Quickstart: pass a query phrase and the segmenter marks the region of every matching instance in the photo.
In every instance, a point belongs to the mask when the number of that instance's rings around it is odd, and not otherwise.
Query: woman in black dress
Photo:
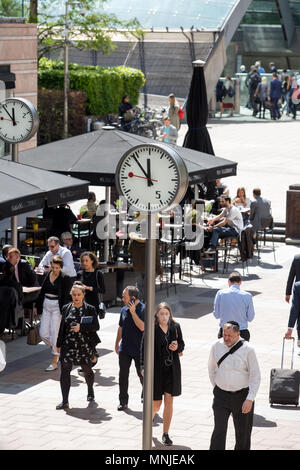
[[[62,402],[55,408],[59,410],[69,408],[68,399],[71,382],[71,373],[73,365],[80,365],[84,374],[88,389],[87,401],[94,401],[94,393],[93,389],[94,375],[92,368],[94,357],[94,353],[95,347],[99,339],[96,332],[99,328],[98,318],[95,308],[84,301],[85,291],[81,282],[77,281],[73,285],[71,290],[72,302],[63,307],[61,324],[57,340],[57,350],[60,355],[61,369],[61,376],[60,380],[62,395]]]
[[[173,397],[181,395],[181,369],[179,356],[182,352],[184,348],[184,343],[180,326],[179,324],[175,322],[172,316],[171,307],[165,301],[158,305],[155,315],[155,329],[154,352],[154,377],[153,408],[153,418],[160,408],[162,403],[162,397],[164,397],[163,426],[163,433],[162,440],[165,445],[172,445],[172,441],[169,436],[169,430],[172,418],[173,410]]]
[[[105,293],[105,289],[104,278],[102,272],[98,268],[98,262],[97,258],[93,253],[89,252],[85,252],[80,255],[81,270],[77,274],[77,279],[83,283],[85,290],[85,301],[89,304],[94,306],[98,315],[101,318],[99,310],[99,304],[102,299],[102,295]]]

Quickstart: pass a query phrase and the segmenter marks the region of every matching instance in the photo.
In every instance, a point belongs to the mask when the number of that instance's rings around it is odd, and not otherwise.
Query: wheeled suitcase
[[[295,338],[292,338],[293,342],[292,350],[291,369],[283,369],[284,352],[285,338],[283,340],[281,368],[275,368],[271,370],[270,382],[269,401],[271,405],[276,404],[289,405],[293,405],[297,406],[299,401],[299,392],[300,374],[298,370],[293,369],[294,348],[295,342]]]

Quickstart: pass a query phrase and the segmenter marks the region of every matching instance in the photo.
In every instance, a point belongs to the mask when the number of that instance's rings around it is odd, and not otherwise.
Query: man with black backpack
[[[260,82],[261,82],[261,78],[257,71],[256,67],[250,76],[249,81],[249,93],[251,106],[253,110],[253,116],[255,117],[258,112],[257,106],[255,93]]]

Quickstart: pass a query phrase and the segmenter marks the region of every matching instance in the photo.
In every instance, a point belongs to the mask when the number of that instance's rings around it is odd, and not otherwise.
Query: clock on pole
[[[12,97],[5,100],[0,104],[0,138],[8,143],[15,144],[29,140],[37,131],[39,122],[38,114],[32,103],[23,98],[16,98]]]
[[[24,98],[14,97],[6,99],[0,103],[0,139],[8,143],[12,144],[12,161],[18,162],[18,144],[29,140],[36,132],[38,128],[39,122],[38,114],[33,104]],[[11,219],[11,224],[12,242],[13,246],[17,247],[17,216],[13,216]]]
[[[139,211],[148,214],[148,235],[146,241],[146,308],[144,342],[144,379],[143,388],[144,392],[143,411],[143,450],[152,450],[152,413],[153,391],[154,349],[154,323],[155,301],[155,265],[156,241],[153,236],[156,226],[155,213],[170,208],[182,200],[188,187],[188,172],[185,164],[175,148],[164,144],[139,144],[128,150],[121,158],[117,167],[115,180],[118,193],[124,196],[128,203]]]
[[[188,184],[188,174],[185,163],[176,151],[171,147],[161,144],[142,144],[132,148],[125,153],[118,163],[116,174],[116,185],[120,195],[121,193],[128,202],[131,205],[141,212],[148,213],[154,213],[168,208],[180,202],[184,196],[186,192]]]

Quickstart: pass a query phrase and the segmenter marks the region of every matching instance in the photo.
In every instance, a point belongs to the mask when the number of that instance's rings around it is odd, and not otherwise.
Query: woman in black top
[[[168,434],[172,418],[173,410],[173,397],[181,395],[181,369],[179,356],[182,352],[184,348],[184,343],[180,326],[179,324],[175,322],[172,316],[171,307],[165,301],[158,305],[155,315],[155,329],[154,352],[154,377],[153,408],[153,420],[155,415],[159,410],[162,403],[162,397],[164,397],[163,426],[163,433],[162,440],[165,445],[172,445],[172,441]]]
[[[99,340],[96,332],[99,328],[98,318],[95,308],[84,301],[85,293],[84,287],[79,281],[75,281],[71,290],[72,302],[63,307],[62,319],[57,340],[57,350],[60,354],[61,370],[61,375],[60,382],[62,394],[62,402],[55,408],[59,410],[69,408],[68,399],[71,382],[71,373],[73,365],[80,365],[84,374],[88,389],[87,401],[94,401],[94,393],[93,389],[94,375],[92,368],[94,357],[94,352],[95,346]]]
[[[77,274],[77,279],[83,283],[85,290],[85,301],[89,304],[94,306],[98,315],[99,315],[99,303],[102,299],[102,295],[105,293],[105,289],[104,278],[102,272],[98,268],[98,262],[97,258],[93,253],[89,252],[85,252],[80,255],[81,270]]]
[[[44,343],[50,346],[52,350],[53,358],[51,363],[46,369],[46,371],[52,371],[57,369],[57,367],[59,356],[56,349],[56,342],[61,320],[61,315],[63,306],[70,301],[70,297],[71,281],[70,277],[61,272],[64,264],[63,259],[57,255],[53,257],[51,264],[51,269],[45,276],[36,304],[37,312],[41,317],[40,328],[39,332]]]

